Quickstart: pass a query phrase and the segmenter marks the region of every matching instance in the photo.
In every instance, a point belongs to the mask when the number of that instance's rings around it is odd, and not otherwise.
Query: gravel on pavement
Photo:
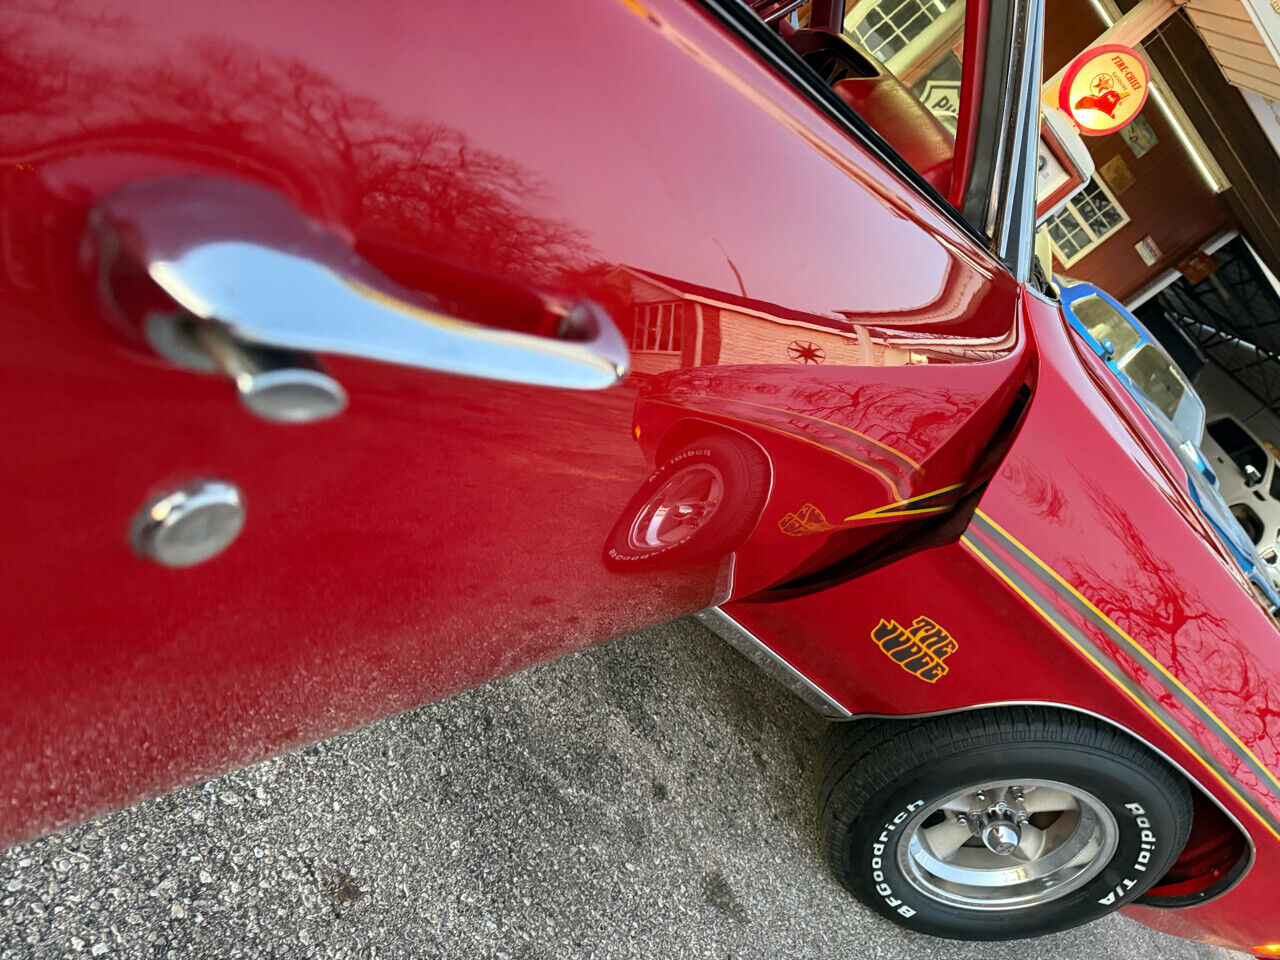
[[[827,871],[819,849],[811,777],[815,745],[825,723],[693,620],[683,620],[511,676],[447,700],[0,853],[0,957],[403,958],[826,958],[1033,960],[1206,960],[1240,955],[1164,936],[1116,914],[1074,931],[1030,941],[977,945],[931,939],[900,930],[851,899]]]

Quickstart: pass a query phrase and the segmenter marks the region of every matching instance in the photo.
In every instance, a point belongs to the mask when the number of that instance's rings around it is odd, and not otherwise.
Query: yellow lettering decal
[[[871,637],[884,653],[910,673],[929,683],[934,683],[948,672],[948,667],[943,661],[958,649],[958,644],[948,632],[929,618],[920,616],[913,621],[910,627],[904,627],[895,621],[881,619],[871,632]]]

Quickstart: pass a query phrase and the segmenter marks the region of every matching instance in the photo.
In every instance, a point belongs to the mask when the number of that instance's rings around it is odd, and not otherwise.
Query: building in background
[[[1280,55],[1280,13],[1266,0],[1047,0],[1045,46],[1046,89],[1052,91],[1063,68],[1080,52],[1108,39],[1137,47],[1152,69],[1152,93],[1138,118],[1116,134],[1085,138],[1096,168],[1092,180],[1047,222],[1056,273],[1091,281],[1128,303],[1193,377],[1211,410],[1234,413],[1270,441],[1280,443],[1280,259]]]

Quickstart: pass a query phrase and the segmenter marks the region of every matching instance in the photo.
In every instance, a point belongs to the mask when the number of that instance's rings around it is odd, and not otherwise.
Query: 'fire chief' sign
[[[1120,44],[1108,44],[1089,49],[1075,58],[1065,71],[1059,90],[1059,105],[1078,126],[1082,134],[1098,136],[1116,132],[1135,118],[1142,108],[1148,95],[1150,78],[1147,66],[1139,54],[1131,48]]]

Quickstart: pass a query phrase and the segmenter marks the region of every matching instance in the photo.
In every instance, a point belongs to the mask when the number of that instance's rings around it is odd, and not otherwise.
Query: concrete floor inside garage
[[[0,958],[90,957],[578,958],[912,958],[1186,960],[1236,955],[1160,935],[1121,916],[1036,941],[971,945],[928,939],[899,930],[849,898],[828,873],[818,850],[810,773],[822,722],[702,627],[689,619],[644,632],[0,854]]]

